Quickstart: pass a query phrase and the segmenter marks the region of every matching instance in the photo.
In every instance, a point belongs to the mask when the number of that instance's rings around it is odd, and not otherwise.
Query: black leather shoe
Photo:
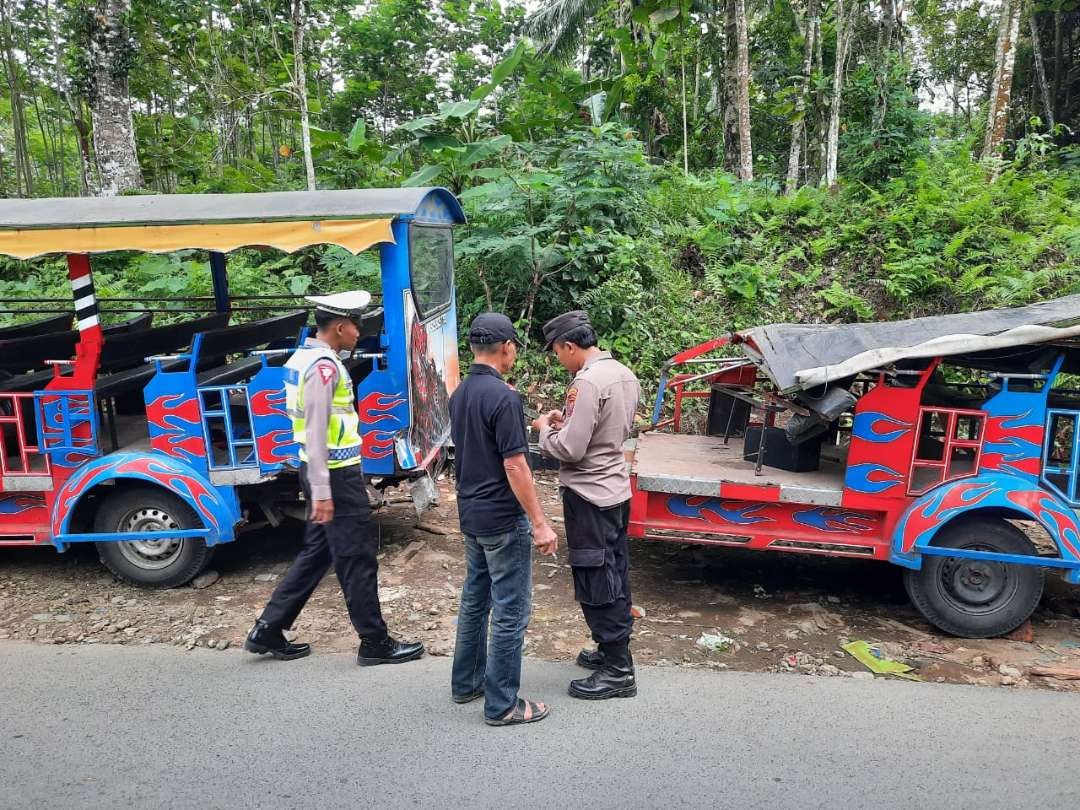
[[[362,642],[358,652],[357,663],[361,666],[370,666],[382,664],[397,664],[416,659],[422,656],[425,651],[423,644],[419,642],[402,642],[388,635],[381,640],[375,641],[365,638]]]
[[[579,699],[596,700],[620,697],[634,697],[637,693],[636,679],[628,642],[622,642],[617,644],[601,644],[597,654],[601,656],[604,663],[602,667],[586,678],[571,681],[567,692],[572,696]]]
[[[598,650],[594,651],[590,650],[581,650],[578,655],[576,661],[577,665],[590,670],[599,670],[603,668],[604,664],[604,656],[602,652]]]
[[[244,646],[247,651],[260,655],[269,654],[274,658],[280,660],[292,660],[308,656],[311,650],[309,644],[297,644],[287,641],[280,629],[271,627],[260,619],[256,621],[248,635]]]

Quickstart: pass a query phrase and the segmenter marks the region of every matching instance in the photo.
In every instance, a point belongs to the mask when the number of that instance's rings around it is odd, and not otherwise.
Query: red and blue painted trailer
[[[309,331],[309,312],[275,298],[231,299],[228,288],[227,253],[241,247],[269,247],[289,252],[332,243],[355,253],[378,246],[382,299],[365,314],[360,346],[345,362],[356,386],[365,471],[379,486],[407,482],[420,506],[433,496],[432,474],[443,460],[449,440],[448,398],[459,379],[454,295],[452,227],[465,219],[458,201],[442,188],[223,195],[145,196],[108,199],[0,200],[0,254],[26,259],[53,254],[66,254],[74,310],[45,312],[42,298],[28,303],[43,319],[0,328],[0,545],[51,545],[61,552],[74,543],[95,542],[103,563],[119,577],[134,584],[168,587],[185,583],[202,571],[215,545],[233,540],[242,529],[277,522],[302,508],[296,477],[297,452],[284,404],[284,362]],[[212,278],[214,308],[193,319],[153,326],[152,319],[178,312],[168,306],[104,327],[93,282],[92,255],[120,251],[168,252],[182,249],[206,251]],[[242,316],[254,310],[267,317],[245,321]]]
[[[984,637],[1008,633],[1027,620],[1040,601],[1046,569],[1061,569],[1067,582],[1080,585],[1080,393],[1075,384],[1080,368],[1080,295],[1027,307],[881,324],[761,326],[706,343],[673,357],[665,368],[650,427],[636,440],[630,535],[651,539],[884,561],[903,567],[906,590],[915,606],[932,625],[958,636]],[[710,403],[707,430],[693,436],[686,405],[696,400]]]

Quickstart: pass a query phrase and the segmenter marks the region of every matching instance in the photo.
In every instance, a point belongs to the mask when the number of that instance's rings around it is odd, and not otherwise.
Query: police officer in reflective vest
[[[310,645],[286,641],[282,630],[289,629],[332,564],[342,588],[351,621],[361,640],[358,656],[359,665],[399,663],[419,658],[424,652],[423,644],[400,642],[389,635],[381,613],[378,595],[377,535],[374,531],[361,463],[361,439],[351,377],[340,358],[340,352],[354,350],[360,336],[359,319],[370,300],[369,292],[357,291],[308,298],[316,307],[317,336],[309,339],[286,363],[286,394],[295,440],[300,444],[300,480],[308,507],[308,523],[302,549],[247,637],[245,649],[286,661],[309,655]]]
[[[637,691],[634,668],[629,646],[632,627],[627,530],[631,490],[623,446],[632,429],[640,396],[640,385],[632,371],[597,347],[597,337],[585,311],[572,311],[556,317],[543,326],[544,340],[573,378],[566,395],[564,409],[552,411],[533,422],[540,435],[540,448],[545,454],[560,461],[560,478],[568,554],[574,580],[575,594],[599,650],[580,652],[576,663],[594,671],[589,677],[571,681],[569,695],[585,699],[632,697]]]

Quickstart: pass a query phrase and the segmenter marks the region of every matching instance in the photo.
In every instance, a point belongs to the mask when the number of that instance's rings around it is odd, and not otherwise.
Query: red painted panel
[[[858,556],[873,559],[888,559],[889,546],[885,530],[886,516],[879,512],[861,512],[845,509],[809,505],[656,493],[636,492],[631,505],[631,535],[641,537],[658,532],[675,533],[674,539],[684,542],[720,543],[761,550],[800,551],[835,556]],[[807,548],[799,543],[821,544],[823,548]],[[731,536],[747,540],[732,541]],[[718,535],[714,541],[708,535]]]
[[[856,509],[887,510],[893,508],[896,499],[908,500],[907,491],[908,472],[917,436],[919,411],[922,385],[909,388],[892,387],[880,381],[860,398],[856,406],[842,502],[845,507]]]
[[[727,482],[720,482],[720,497],[727,499],[740,500],[749,500],[769,502],[779,502],[781,493],[779,486],[769,485],[740,484]]]

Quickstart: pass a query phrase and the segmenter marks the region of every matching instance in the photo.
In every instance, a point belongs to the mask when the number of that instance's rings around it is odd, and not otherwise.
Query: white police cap
[[[367,308],[371,301],[371,295],[368,291],[360,290],[355,290],[326,295],[305,297],[305,300],[315,305],[317,310],[344,318],[353,319],[359,319],[362,315],[363,310]]]

